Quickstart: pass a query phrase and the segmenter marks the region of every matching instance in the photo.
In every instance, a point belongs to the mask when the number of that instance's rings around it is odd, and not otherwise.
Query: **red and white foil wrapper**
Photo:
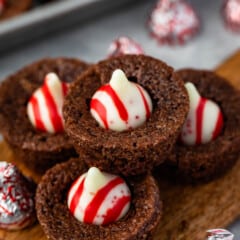
[[[225,0],[223,7],[223,15],[227,28],[228,28],[235,32],[239,32],[240,34],[240,0]]]
[[[171,45],[178,44],[183,44],[194,36],[199,30],[200,25],[200,21],[194,9],[184,0],[159,0],[156,6],[153,10],[150,16],[149,23],[148,23],[152,36],[156,38],[161,45],[166,43]]]
[[[6,2],[6,0],[0,0],[0,15],[1,15],[4,9]]]
[[[63,102],[68,90],[68,84],[61,81],[55,73],[50,73],[45,76],[44,84],[38,89],[34,92],[29,101],[27,107],[27,112],[29,119],[34,127],[39,130],[46,132],[53,133],[60,133],[64,131],[64,122],[63,118],[62,113]]]
[[[108,50],[108,57],[115,57],[127,54],[135,54],[137,55],[144,54],[144,50],[142,48],[140,44],[133,40],[125,36],[122,36],[112,42]]]
[[[131,198],[131,194],[129,189],[126,183],[123,179],[118,176],[102,172],[98,169],[94,167],[91,167],[88,172],[80,176],[73,184],[70,189],[68,196],[68,206],[70,211],[74,216],[78,220],[85,223],[99,225],[106,225],[116,221],[123,217],[128,211],[130,207]]]
[[[223,116],[220,107],[214,102],[208,99],[201,97],[196,88],[192,83],[188,82],[185,86],[189,96],[190,106],[189,112],[186,120],[183,126],[181,134],[180,139],[183,144],[193,146],[193,145],[204,144],[209,142],[215,139],[221,133],[223,126]]]
[[[207,231],[207,240],[232,240],[234,239],[234,235],[230,232],[224,229],[212,229]]]
[[[16,230],[21,229],[30,225],[36,220],[35,216],[34,199],[34,193],[35,189],[34,184],[24,177],[14,165],[6,162],[0,162],[0,228],[11,230]]]

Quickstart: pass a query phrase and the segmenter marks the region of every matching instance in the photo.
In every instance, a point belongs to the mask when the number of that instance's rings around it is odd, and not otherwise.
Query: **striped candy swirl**
[[[196,13],[192,7],[184,0],[159,0],[150,17],[149,26],[153,36],[161,43],[178,44],[176,43],[183,44],[188,40],[196,33],[199,28],[200,23]]]
[[[134,54],[138,55],[140,54],[144,54],[144,52],[141,46],[135,41],[127,37],[123,36],[115,40],[111,43],[108,52],[108,57],[114,57],[123,55],[128,54]]]
[[[228,230],[222,229],[212,229],[207,231],[207,240],[232,240],[234,239],[234,235],[230,232]]]
[[[24,228],[29,225],[35,221],[34,209],[35,211],[34,200],[34,190],[29,187],[31,184],[28,179],[23,176],[20,172],[16,166],[10,163],[0,161],[0,228],[11,230],[18,230]]]
[[[80,176],[73,184],[70,189],[68,196],[68,206],[71,213],[80,221],[84,223],[99,225],[105,225],[116,221],[123,217],[128,211],[130,206],[131,196],[130,191],[127,185],[123,179],[118,176],[112,175],[107,173],[101,172],[96,168],[91,167],[88,172]]]
[[[186,120],[183,126],[180,138],[182,143],[189,145],[193,145],[204,144],[209,142],[213,140],[220,134],[223,127],[223,116],[220,107],[214,102],[208,99],[201,97],[195,87],[192,83],[186,83],[185,86],[188,92],[190,103],[190,109]]]
[[[55,73],[49,73],[45,78],[44,83],[41,87],[34,92],[29,101],[27,107],[27,113],[30,120],[33,126],[37,129],[46,132],[52,133],[63,132],[64,130],[64,122],[63,118],[62,113],[63,102],[68,90],[68,84],[60,81],[58,77]]]
[[[233,31],[238,32],[240,32],[240,0],[225,0],[224,2],[223,9],[224,19],[227,27]]]
[[[152,111],[152,102],[150,97],[146,90],[138,84],[129,81],[123,71],[118,69],[113,72],[112,77],[109,83],[101,87],[96,92],[93,96],[90,105],[90,110],[92,115],[96,120],[100,126],[106,129],[110,129],[116,131],[122,131],[138,127],[145,123],[150,116]]]

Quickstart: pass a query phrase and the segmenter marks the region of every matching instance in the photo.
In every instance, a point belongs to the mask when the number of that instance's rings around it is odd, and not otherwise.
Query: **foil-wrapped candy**
[[[144,52],[140,44],[133,40],[125,36],[123,36],[114,40],[110,45],[108,51],[108,57],[115,57],[127,54],[134,54],[138,55],[140,54],[144,54]]]
[[[200,25],[200,21],[194,9],[184,0],[159,0],[156,5],[152,12],[148,23],[150,30],[152,36],[157,39],[160,44],[165,44],[165,43],[174,45],[175,44],[183,44],[195,35],[199,31]]]
[[[224,229],[212,229],[207,231],[207,240],[233,240],[234,236],[232,233]]]
[[[223,10],[223,15],[227,28],[228,28],[235,32],[240,32],[240,0],[226,0],[224,1]]]
[[[35,190],[35,184],[31,181],[24,177],[20,172],[15,165],[5,162],[0,162],[0,228],[11,230],[16,230],[24,228],[32,224],[35,220],[34,196]]]

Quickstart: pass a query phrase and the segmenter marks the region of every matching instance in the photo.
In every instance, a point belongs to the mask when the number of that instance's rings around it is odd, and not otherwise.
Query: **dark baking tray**
[[[96,16],[110,11],[111,10],[117,10],[125,5],[130,4],[138,0],[72,0],[62,0],[60,1],[56,1],[36,7],[29,11],[23,14],[13,18],[9,20],[4,21],[0,23],[0,51],[6,51],[12,47],[39,37],[48,33],[62,28],[71,26],[73,24],[79,24]]]

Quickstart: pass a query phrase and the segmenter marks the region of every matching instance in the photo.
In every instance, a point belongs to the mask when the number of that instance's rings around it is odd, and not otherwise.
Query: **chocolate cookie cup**
[[[82,223],[76,219],[70,212],[67,206],[67,196],[69,188],[76,178],[88,170],[82,159],[72,159],[67,162],[58,164],[46,172],[38,186],[36,196],[36,206],[37,216],[44,231],[48,238],[52,240],[68,240],[70,239],[75,240],[79,239],[83,240],[102,239],[108,240],[112,239],[119,240],[130,240],[151,239],[154,230],[161,218],[162,206],[158,187],[154,179],[151,175],[147,175],[129,178],[127,179],[128,185],[132,193],[132,200],[130,208],[126,216],[116,222],[104,226],[87,224]]]
[[[33,1],[31,0],[20,0],[22,1],[16,0],[7,0],[3,10],[1,14],[0,15],[0,21],[3,20],[13,17],[22,13],[29,9],[31,6]]]
[[[65,100],[63,111],[66,127],[66,131],[72,140],[76,150],[80,154],[85,154],[91,156],[87,161],[88,166],[95,166],[107,172],[118,173],[122,174],[126,176],[140,174],[152,169],[155,166],[161,164],[172,150],[188,111],[188,97],[182,81],[173,71],[173,69],[161,61],[147,56],[139,55],[127,55],[119,57],[113,58],[101,62],[91,67],[73,83]],[[149,119],[141,126],[127,131],[119,132],[104,129],[100,127],[90,113],[90,101],[95,91],[101,86],[109,82],[112,72],[118,68],[122,69],[125,73],[128,79],[141,85],[149,94],[152,100],[153,106],[153,110]]]
[[[74,59],[60,58],[52,59],[46,58],[25,67],[21,70],[5,79],[0,86],[0,130],[4,138],[18,158],[22,160],[28,167],[39,173],[43,173],[44,171],[58,162],[65,161],[71,157],[77,155],[68,137],[65,133],[59,133],[53,134],[36,130],[32,125],[27,115],[27,104],[33,92],[42,85],[46,74],[50,72],[55,72],[62,79],[66,82],[71,82],[89,66],[81,61]]]
[[[186,82],[192,82],[196,87],[202,96],[212,100],[218,104],[222,110],[224,121],[223,129],[220,135],[214,140],[208,143],[192,146],[186,146],[178,142],[171,156],[165,161],[168,165],[170,176],[175,173],[178,178],[187,181],[197,182],[210,180],[224,173],[235,163],[239,156],[240,152],[239,148],[240,142],[240,93],[223,78],[210,71],[206,71],[190,69],[184,69],[175,73]]]

